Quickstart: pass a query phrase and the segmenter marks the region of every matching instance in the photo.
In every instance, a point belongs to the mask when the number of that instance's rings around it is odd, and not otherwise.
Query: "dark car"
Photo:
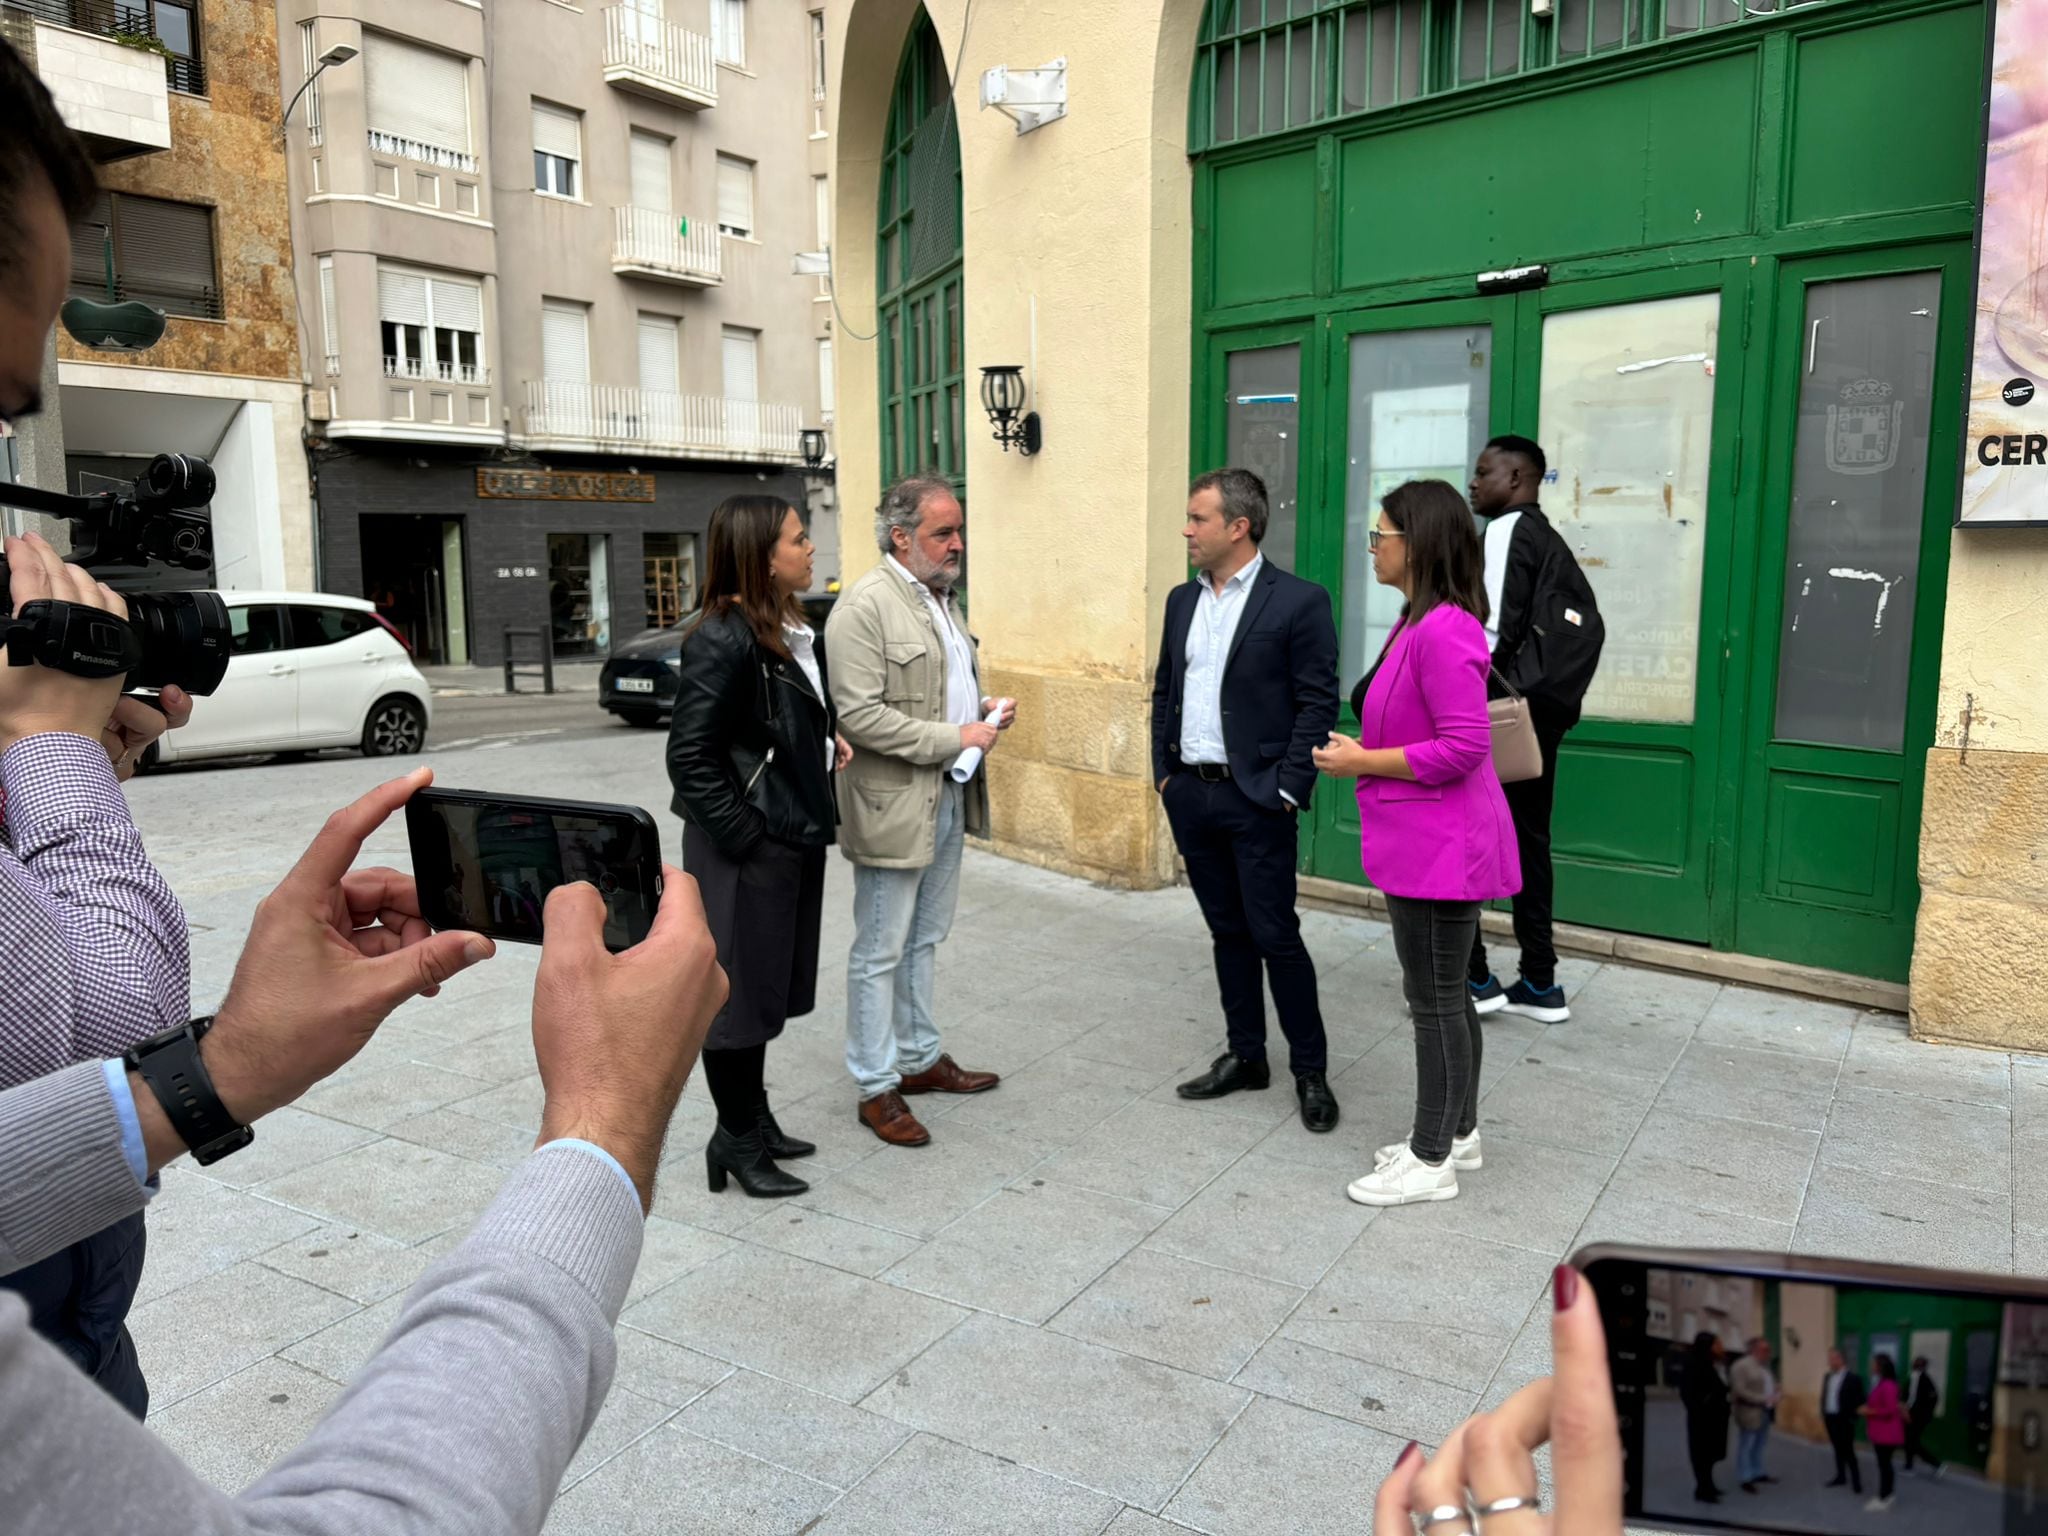
[[[683,633],[694,619],[694,613],[674,627],[646,631],[615,648],[599,675],[599,698],[601,706],[631,726],[654,727],[665,723],[672,712],[678,688]],[[821,633],[837,595],[828,593],[804,597],[801,602],[809,623]]]

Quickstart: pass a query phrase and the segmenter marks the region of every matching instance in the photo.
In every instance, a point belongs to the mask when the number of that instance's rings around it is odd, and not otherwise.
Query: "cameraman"
[[[0,665],[0,970],[8,990],[0,1015],[0,1089],[22,1083],[85,1059],[114,1055],[189,1016],[187,929],[178,901],[150,864],[117,783],[162,730],[187,718],[191,703],[178,689],[166,690],[164,715],[120,696],[120,679],[88,680],[42,667]],[[11,421],[36,410],[47,338],[68,286],[69,221],[90,210],[95,192],[93,168],[41,85],[13,50],[0,42],[0,281],[0,418]],[[139,1418],[147,1411],[147,1389],[124,1323],[140,1279],[144,1251],[143,1220],[136,1213],[1,1283],[27,1299],[35,1326]],[[40,598],[127,613],[123,600],[83,571],[66,565],[43,539],[32,536],[5,540],[12,611]]]

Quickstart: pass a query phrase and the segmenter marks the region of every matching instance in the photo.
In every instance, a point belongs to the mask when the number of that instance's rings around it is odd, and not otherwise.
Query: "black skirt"
[[[731,860],[694,824],[684,825],[683,866],[699,883],[708,925],[730,984],[729,1002],[713,1022],[704,1048],[735,1049],[764,1044],[780,1035],[787,1019],[812,1012],[815,1002],[827,847],[797,847],[766,838],[742,863]]]

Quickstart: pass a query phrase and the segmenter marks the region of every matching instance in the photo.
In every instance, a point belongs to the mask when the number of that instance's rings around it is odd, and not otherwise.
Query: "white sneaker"
[[[1392,1206],[1454,1199],[1458,1193],[1456,1173],[1452,1160],[1433,1166],[1421,1161],[1405,1144],[1398,1149],[1393,1159],[1351,1183],[1347,1190],[1348,1197],[1356,1203],[1373,1206]]]
[[[1879,1513],[1888,1512],[1893,1506],[1894,1500],[1874,1497],[1867,1501],[1864,1507],[1866,1512]]]
[[[1484,1167],[1480,1132],[1476,1129],[1469,1136],[1453,1138],[1450,1161],[1453,1168],[1460,1172],[1477,1170]],[[1379,1148],[1375,1154],[1375,1169],[1383,1168],[1409,1147],[1409,1142],[1403,1141]]]

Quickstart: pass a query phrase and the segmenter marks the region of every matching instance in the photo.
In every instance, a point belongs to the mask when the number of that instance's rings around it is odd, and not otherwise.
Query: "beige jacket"
[[[840,850],[854,863],[885,868],[924,868],[934,861],[938,798],[944,774],[961,753],[959,726],[947,721],[946,645],[922,596],[886,558],[839,596],[826,625],[826,650],[831,662],[830,686],[841,732],[855,750],[851,764],[837,776]],[[988,826],[986,774],[978,773],[966,789],[966,831],[984,836]],[[948,595],[948,613],[964,628],[956,602]],[[978,657],[978,642],[968,634],[969,644]]]
[[[1766,1426],[1774,1394],[1773,1378],[1767,1368],[1752,1356],[1745,1355],[1735,1361],[1730,1370],[1730,1380],[1733,1416],[1739,1428],[1750,1432]]]

